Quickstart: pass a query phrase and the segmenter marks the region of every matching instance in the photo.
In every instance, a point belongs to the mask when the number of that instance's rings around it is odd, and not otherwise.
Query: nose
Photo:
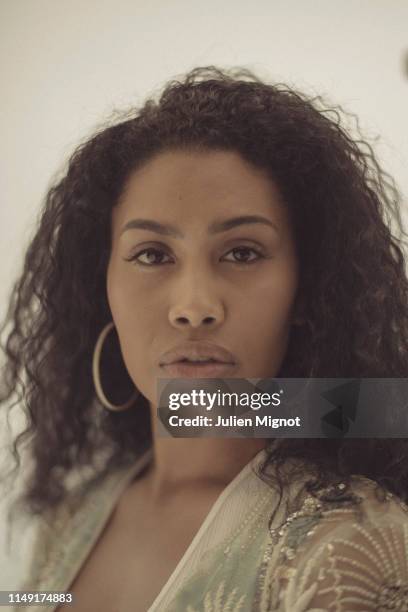
[[[173,305],[169,308],[169,320],[172,326],[180,329],[189,327],[196,328],[203,326],[212,328],[221,324],[225,316],[225,309],[221,299],[214,289],[210,281],[205,281],[202,275],[197,270],[190,274],[188,279],[184,279],[184,282],[176,288]]]

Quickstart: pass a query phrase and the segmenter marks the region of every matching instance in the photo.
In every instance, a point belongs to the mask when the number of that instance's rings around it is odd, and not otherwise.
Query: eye
[[[128,261],[134,261],[142,265],[149,266],[159,265],[163,262],[152,261],[151,255],[153,257],[158,254],[161,257],[166,254],[163,250],[151,247],[148,248],[146,248],[125,260]],[[146,255],[148,261],[143,262],[139,259],[142,255]]]
[[[238,259],[239,260],[232,263],[243,263],[241,264],[251,263],[260,259],[264,256],[256,249],[244,246],[240,246],[242,247],[237,247],[231,250],[229,253],[235,253],[237,252],[241,254]],[[248,259],[245,255],[249,253],[250,252],[255,253],[256,256],[255,259],[248,260]],[[244,256],[243,260],[242,258],[242,253]]]
[[[163,262],[162,258],[166,255],[165,251],[153,247],[149,247],[142,250],[128,258],[124,261],[135,262],[141,265],[151,267],[161,265],[169,262]],[[238,260],[232,261],[232,263],[241,264],[246,264],[255,262],[264,257],[261,252],[253,248],[245,246],[232,248],[228,253],[239,253]],[[248,253],[250,253],[255,254],[255,258],[248,259]],[[147,257],[147,261],[143,261],[139,259],[143,256]],[[158,256],[160,261],[155,260],[156,256]]]

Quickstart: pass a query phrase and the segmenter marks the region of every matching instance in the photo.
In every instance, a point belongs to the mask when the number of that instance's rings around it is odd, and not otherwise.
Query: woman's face
[[[165,353],[188,341],[205,341],[221,346],[232,354],[236,365],[227,378],[263,378],[276,376],[286,352],[298,279],[298,265],[293,237],[288,215],[277,188],[267,175],[244,160],[238,153],[223,151],[201,153],[168,151],[159,154],[131,175],[120,201],[112,213],[112,246],[107,273],[107,295],[126,367],[136,387],[153,403],[156,399],[157,378],[170,378],[161,364]],[[136,221],[149,219],[162,227],[160,231],[136,227]],[[246,216],[257,217],[265,222],[238,222],[222,228],[223,222]]]

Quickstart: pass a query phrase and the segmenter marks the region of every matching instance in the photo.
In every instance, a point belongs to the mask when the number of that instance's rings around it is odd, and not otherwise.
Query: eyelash
[[[164,250],[152,247],[149,247],[142,250],[128,258],[125,259],[125,261],[134,262],[140,265],[148,267],[153,267],[163,265],[167,265],[162,263],[145,263],[138,261],[138,257],[145,253],[149,252],[166,254]],[[249,265],[258,261],[266,257],[258,250],[252,247],[243,246],[239,247],[235,247],[226,254],[236,251],[240,251],[244,250],[249,251],[256,252],[257,258],[251,261],[241,261],[229,262],[241,265]]]

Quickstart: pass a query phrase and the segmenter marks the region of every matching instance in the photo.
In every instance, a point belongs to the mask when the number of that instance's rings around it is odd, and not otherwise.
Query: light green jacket
[[[307,469],[287,487],[280,504],[278,492],[254,473],[266,454],[263,449],[251,460],[220,494],[181,560],[147,612],[256,612],[381,611],[385,610],[408,611],[408,508],[396,497],[388,495],[384,504],[374,496],[374,482],[361,476],[354,476],[351,491],[346,491],[343,485],[318,491],[312,496],[303,488],[308,475]],[[130,482],[153,457],[150,449],[136,462],[109,475],[103,482],[89,489],[73,514],[63,504],[52,516],[40,522],[29,573],[21,587],[25,590],[46,591],[68,591],[107,522],[119,498]],[[59,604],[34,607],[37,612],[54,611]],[[268,522],[275,508],[279,508],[270,526]]]

